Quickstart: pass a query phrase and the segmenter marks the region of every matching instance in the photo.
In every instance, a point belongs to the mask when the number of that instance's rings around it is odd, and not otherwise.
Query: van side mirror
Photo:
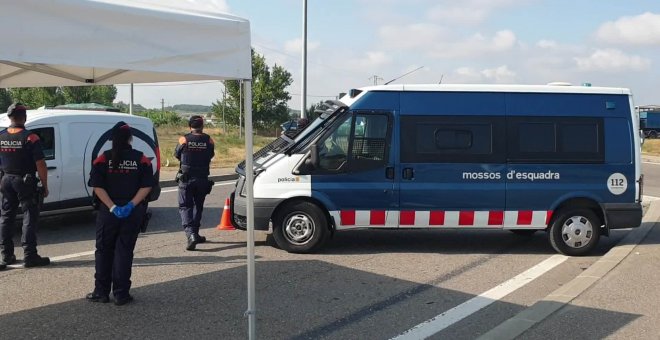
[[[306,165],[310,166],[309,167],[309,168],[314,169],[318,167],[319,163],[319,155],[317,145],[314,143],[310,145],[310,158],[306,160]]]

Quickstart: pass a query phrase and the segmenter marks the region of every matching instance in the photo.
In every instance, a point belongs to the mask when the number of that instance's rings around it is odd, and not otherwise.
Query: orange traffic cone
[[[217,230],[236,230],[233,226],[230,220],[230,209],[229,211],[230,200],[228,197],[226,200],[220,222],[221,223],[217,226]]]

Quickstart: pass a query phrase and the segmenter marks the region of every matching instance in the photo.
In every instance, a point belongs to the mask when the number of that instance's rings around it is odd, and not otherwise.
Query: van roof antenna
[[[400,76],[393,79],[385,83],[384,85],[387,85],[394,81],[399,79],[403,77],[421,69],[425,67],[423,66],[421,66],[417,68]]]

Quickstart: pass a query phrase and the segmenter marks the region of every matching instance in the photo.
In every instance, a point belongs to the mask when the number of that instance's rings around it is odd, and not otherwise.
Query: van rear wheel
[[[289,203],[279,209],[274,221],[273,237],[278,246],[282,249],[292,253],[310,253],[315,251],[323,245],[329,236],[328,220],[323,211],[316,205],[310,202],[302,201],[298,201]]]
[[[591,252],[598,242],[601,234],[601,222],[594,212],[588,209],[580,208],[575,209],[568,209],[559,213],[552,224],[549,235],[551,244],[556,251],[569,256],[584,256]]]

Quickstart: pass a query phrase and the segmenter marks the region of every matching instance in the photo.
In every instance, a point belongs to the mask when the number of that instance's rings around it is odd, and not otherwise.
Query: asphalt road
[[[643,194],[646,195],[660,198],[660,163],[642,163],[642,172],[644,175],[644,187]]]
[[[543,232],[525,238],[503,231],[413,230],[409,231],[353,231],[337,233],[320,254],[306,255],[289,254],[272,246],[265,232],[256,233],[257,336],[266,339],[386,339],[394,337],[434,317],[442,325],[432,339],[471,339],[486,332],[574,278],[618,242],[628,231],[617,231],[602,240],[593,257],[569,258],[556,255]],[[132,293],[136,303],[121,307],[88,303],[82,297],[93,289],[94,216],[88,213],[43,219],[39,234],[40,252],[57,260],[51,268],[13,269],[0,272],[0,322],[3,338],[133,338],[154,339],[191,337],[196,338],[243,339],[247,337],[247,320],[244,316],[247,298],[245,233],[241,231],[222,232],[216,230],[222,207],[233,183],[220,183],[208,198],[202,225],[210,242],[199,246],[196,252],[185,252],[185,239],[180,227],[175,189],[165,189],[160,199],[151,206],[154,215],[148,233],[141,235],[136,248]],[[499,298],[490,293],[495,287],[519,284],[519,275],[549,259],[557,265],[544,269],[538,277]],[[613,332],[627,322],[623,313],[619,323],[603,324],[604,332]],[[589,315],[610,317],[618,312],[588,308]],[[476,302],[486,306],[476,311],[471,307]]]

